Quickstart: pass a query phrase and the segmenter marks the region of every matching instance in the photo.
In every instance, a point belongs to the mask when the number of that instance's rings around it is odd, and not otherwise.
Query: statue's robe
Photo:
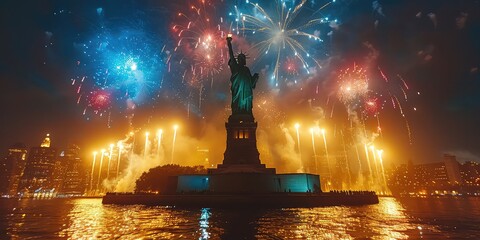
[[[250,71],[248,67],[238,64],[235,59],[230,59],[228,63],[232,74],[231,79],[230,77],[231,85],[232,99],[231,106],[232,110],[232,114],[252,114],[252,110],[253,90],[256,84],[256,79],[252,76]]]

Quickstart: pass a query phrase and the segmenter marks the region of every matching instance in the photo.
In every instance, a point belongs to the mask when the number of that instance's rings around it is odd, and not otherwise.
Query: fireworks
[[[301,68],[303,74],[309,74],[316,68],[320,68],[320,63],[316,58],[318,55],[317,50],[323,41],[321,31],[320,25],[324,25],[328,29],[331,22],[337,22],[337,20],[331,20],[327,17],[318,17],[319,13],[327,6],[333,2],[329,2],[322,6],[316,7],[317,11],[309,12],[305,7],[307,1],[303,0],[299,3],[283,1],[277,1],[271,6],[269,5],[264,7],[257,3],[251,3],[246,1],[248,8],[244,11],[235,5],[235,11],[228,14],[235,18],[231,28],[232,31],[242,35],[248,40],[254,43],[252,47],[256,52],[255,59],[263,63],[267,66],[273,66],[269,74],[270,83],[278,88],[279,80],[297,82],[296,73],[292,78],[290,74],[299,72]],[[285,62],[285,68],[281,67]]]
[[[76,76],[71,79],[77,94],[77,104],[84,107],[83,114],[88,118],[95,114],[99,116],[110,115],[113,110],[121,113],[132,109],[153,97],[161,86],[158,80],[168,59],[168,52],[159,44],[158,39],[147,32],[146,27],[140,22],[133,23],[128,21],[111,23],[102,18],[102,12],[99,12],[98,21],[101,27],[93,29],[90,35],[79,43],[74,43],[75,49],[78,53],[78,59],[76,63]]]
[[[369,91],[368,84],[368,77],[364,69],[354,65],[353,69],[352,67],[342,71],[341,72],[338,78],[339,88],[337,95],[339,100],[347,107],[352,107],[360,101],[363,101]]]
[[[408,94],[409,88],[405,80],[401,76],[397,74],[397,78],[393,79],[389,79],[385,73],[378,67],[378,77],[384,81],[378,81],[378,87],[374,90],[369,85],[369,78],[366,70],[356,65],[354,65],[352,69],[349,68],[342,70],[338,78],[338,86],[337,97],[350,111],[358,109],[364,119],[368,118],[370,116],[378,116],[379,112],[384,108],[386,103],[390,101],[393,109],[397,109],[398,108],[402,117],[405,117],[404,109],[397,95],[401,95],[404,102],[408,102]]]
[[[110,101],[111,95],[108,91],[100,90],[96,90],[98,91],[92,91],[90,97],[90,99],[88,99],[88,106],[96,112],[109,108],[111,100]]]
[[[388,99],[390,100],[392,108],[398,110],[401,116],[404,120],[410,144],[413,144],[412,134],[409,122],[406,115],[406,109],[403,105],[407,104],[409,99],[408,96],[410,93],[410,88],[404,78],[400,74],[396,74],[396,77],[392,78],[388,78],[384,71],[378,66],[378,72],[381,77],[384,81],[380,81],[384,83],[383,84],[379,91],[384,92],[381,96],[385,96],[383,102],[384,106]],[[380,123],[378,123],[379,131],[381,134]],[[412,110],[416,111],[416,108],[412,106]],[[379,121],[377,115],[377,123]]]
[[[372,114],[376,114],[379,110],[379,104],[380,106],[379,100],[378,98],[373,96],[367,99],[366,100],[364,104],[365,114],[369,114],[368,113]]]
[[[336,95],[337,99],[345,106],[348,116],[352,145],[357,157],[359,170],[357,182],[365,181],[365,183],[380,187],[379,190],[386,191],[385,183],[382,180],[383,174],[378,167],[378,160],[381,156],[381,150],[375,152],[374,143],[377,137],[383,138],[384,134],[381,127],[380,114],[385,108],[391,105],[391,110],[398,111],[405,122],[408,138],[412,144],[412,134],[405,113],[405,109],[403,105],[408,102],[409,87],[406,81],[399,75],[393,78],[389,78],[389,74],[378,67],[363,67],[355,65],[351,68],[347,68],[341,71],[337,78]],[[365,157],[360,156],[358,146],[363,146],[365,151]],[[368,129],[369,126],[377,125],[375,129]],[[342,135],[342,143],[345,144]],[[345,152],[348,152],[344,145]]]
[[[284,62],[283,66],[285,73],[287,73],[293,75],[298,75],[301,62],[296,58],[287,57],[285,62]]]
[[[210,79],[213,85],[213,76],[217,74],[223,70],[223,66],[226,64],[225,59],[226,55],[224,54],[226,46],[225,41],[226,34],[225,34],[223,18],[218,18],[214,17],[217,9],[210,1],[201,1],[196,5],[191,5],[187,12],[179,12],[177,17],[178,21],[173,25],[172,30],[176,39],[178,39],[175,49],[176,52],[180,52],[184,57],[179,61],[183,64],[188,65],[182,78],[187,78],[189,85],[197,85],[206,79]]]

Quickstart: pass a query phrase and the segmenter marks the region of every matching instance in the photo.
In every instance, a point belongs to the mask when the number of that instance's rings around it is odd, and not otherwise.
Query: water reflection
[[[1,199],[0,206],[2,209],[2,216],[0,216],[1,221],[6,221],[6,230],[0,229],[0,233],[8,235],[8,237],[0,236],[4,239],[12,238],[15,239],[25,239],[26,237],[33,237],[42,236],[45,238],[54,238],[58,236],[57,233],[66,226],[64,219],[72,205],[60,199],[41,199],[29,200],[5,199]]]
[[[232,210],[202,208],[204,209],[180,209],[165,207],[135,205],[131,206],[101,205],[101,199],[74,199],[26,200],[0,199],[0,217],[6,220],[0,221],[0,239],[15,239],[38,238],[45,239],[60,238],[83,239],[237,239],[385,239],[427,238],[431,239],[448,237],[453,238],[466,238],[480,236],[480,199],[407,199],[381,198],[380,203],[376,205],[353,207],[336,207],[293,209],[280,209],[262,210],[254,209]]]
[[[147,238],[156,239],[173,239],[184,238],[189,239],[196,238],[203,239],[202,236],[208,236],[208,212],[201,213],[205,219],[200,218],[200,222],[204,221],[203,230],[197,231],[198,227],[198,211],[177,209],[165,207],[152,207],[139,205],[129,206],[103,205],[96,199],[80,199],[75,201],[75,205],[68,216],[71,221],[68,227],[61,232],[61,236],[68,236],[75,239],[81,238],[106,239],[112,239],[116,238],[129,239]]]
[[[199,224],[200,230],[199,228],[200,235],[199,240],[205,240],[210,238],[210,235],[208,231],[209,225],[209,220],[208,222],[211,213],[209,208],[202,208],[201,211],[200,219]]]
[[[260,235],[272,235],[277,234],[281,236],[289,236],[293,239],[341,239],[364,238],[374,238],[403,239],[409,236],[404,232],[416,227],[409,223],[402,206],[392,198],[385,198],[377,205],[357,207],[335,207],[304,209],[285,209],[280,212],[270,212],[260,219],[259,231]],[[283,221],[269,221],[272,219],[277,219],[283,217]],[[277,229],[282,229],[280,233],[277,233]]]
[[[238,210],[234,209],[220,210],[216,209],[212,210],[211,225],[216,226],[220,229],[219,236],[220,239],[258,239],[260,235],[258,234],[259,220],[264,216],[266,212],[261,210],[253,209],[246,209]],[[267,238],[267,235],[264,235],[263,238]]]
[[[405,239],[411,237],[420,237],[416,225],[411,223],[410,220],[401,204],[393,198],[383,198],[378,205],[355,207],[331,207],[321,208],[299,209],[257,210],[252,209],[248,211],[242,210],[212,210],[211,224],[219,227],[224,231],[220,236],[221,239],[240,239],[255,239],[259,238],[266,239],[338,239],[369,238],[386,239]]]

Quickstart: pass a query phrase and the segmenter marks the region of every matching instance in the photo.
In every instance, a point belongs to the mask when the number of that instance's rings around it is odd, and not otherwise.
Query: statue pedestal
[[[275,168],[266,168],[264,164],[261,164],[259,157],[259,153],[256,144],[256,132],[257,124],[251,114],[237,114],[230,116],[227,123],[225,124],[227,132],[227,140],[226,149],[224,156],[223,164],[219,164],[217,169],[208,169],[208,172],[213,174],[220,173],[271,173],[271,174],[275,173]]]

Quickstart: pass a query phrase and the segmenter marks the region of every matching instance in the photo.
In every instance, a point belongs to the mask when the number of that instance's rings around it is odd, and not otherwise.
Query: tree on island
[[[164,193],[168,191],[169,183],[169,179],[176,176],[180,175],[197,174],[206,174],[207,170],[202,166],[182,166],[174,164],[168,164],[166,165],[160,166],[150,169],[142,174],[139,179],[137,179],[135,188],[135,192],[155,192]]]

